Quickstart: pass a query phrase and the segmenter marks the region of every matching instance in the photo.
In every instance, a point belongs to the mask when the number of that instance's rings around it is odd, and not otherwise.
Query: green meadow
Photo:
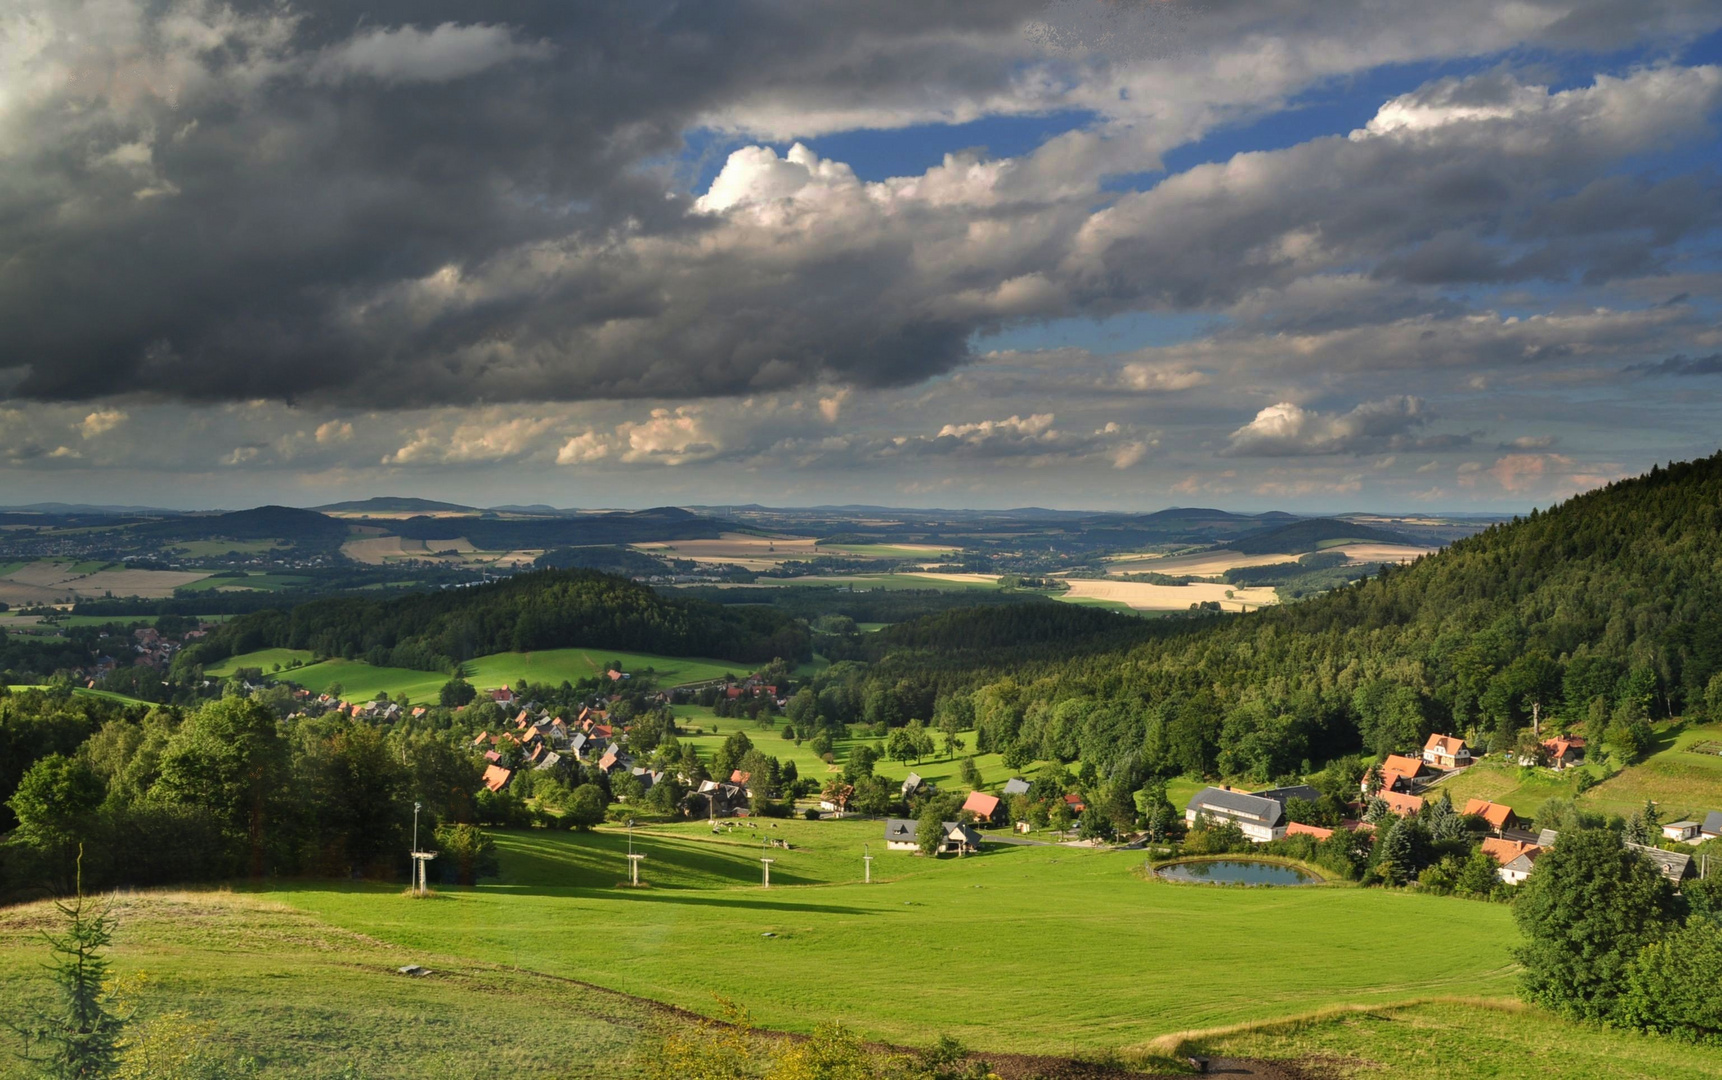
[[[285,574],[270,572],[247,572],[244,577],[209,577],[180,587],[174,591],[188,593],[226,591],[261,591],[276,592],[308,584],[312,579],[302,575]]]
[[[729,673],[745,675],[752,666],[714,659],[671,657],[580,648],[501,653],[469,660],[464,666],[467,679],[480,689],[509,685],[523,678],[530,682],[557,684],[592,677],[613,661],[621,662],[625,671],[649,676],[660,687],[712,680]],[[435,703],[448,674],[370,665],[360,661],[333,658],[317,661],[309,650],[274,648],[234,656],[206,669],[212,676],[225,677],[242,667],[261,667],[266,676],[288,679],[319,693],[338,682],[347,699],[373,698],[380,692],[393,696],[404,693],[414,703]],[[297,658],[304,666],[286,671],[286,665]],[[283,671],[274,672],[274,664],[282,664]]]
[[[1505,995],[1513,990],[1512,925],[1505,906],[1343,886],[1257,890],[1167,884],[1143,875],[1141,854],[1049,846],[995,848],[976,856],[935,860],[884,850],[879,822],[757,821],[714,837],[704,823],[634,828],[648,889],[625,888],[624,834],[609,828],[591,837],[545,831],[500,834],[504,875],[495,885],[449,890],[433,905],[403,901],[395,888],[327,885],[276,891],[268,896],[366,937],[480,962],[514,964],[709,1013],[714,990],[746,1006],[762,1026],[806,1032],[820,1019],[836,1019],[871,1038],[914,1044],[947,1032],[973,1045],[1004,1051],[1067,1053],[1130,1046],[1166,1033],[1286,1015],[1341,1002],[1390,1002],[1428,994]],[[772,889],[759,888],[761,854],[774,857]],[[874,854],[874,884],[862,885],[864,844]],[[766,838],[787,840],[789,849],[761,847]],[[1383,964],[1384,951],[1416,962]]]
[[[653,1001],[714,1015],[720,996],[746,1006],[759,1026],[802,1033],[831,1018],[872,1039],[919,1045],[947,1033],[982,1051],[1120,1057],[1171,1050],[1321,1062],[1332,1076],[1408,1075],[1472,1078],[1722,1077],[1722,1050],[1571,1025],[1513,1002],[1515,933],[1507,906],[1344,885],[1262,890],[1163,883],[1144,873],[1140,854],[1055,846],[991,847],[979,855],[933,860],[883,849],[880,822],[753,821],[712,829],[704,822],[601,829],[589,834],[547,830],[497,831],[502,876],[475,888],[440,887],[434,899],[411,900],[395,885],[304,881],[117,896],[116,973],[148,976],[133,997],[140,1020],[177,1010],[208,1026],[210,1044],[225,1055],[254,1054],[265,1077],[444,1076],[629,1076],[631,1054],[655,1024],[673,1023]],[[44,904],[0,910],[0,1000],[22,1004],[47,998],[39,931],[51,925]],[[624,886],[629,842],[644,858],[641,889]],[[771,889],[760,888],[760,857],[773,857]],[[423,979],[395,974],[406,963],[432,969]],[[863,884],[863,853],[873,854],[873,884]],[[545,1018],[578,1038],[546,1037]],[[23,1076],[15,1062],[0,1062],[0,1077]]]

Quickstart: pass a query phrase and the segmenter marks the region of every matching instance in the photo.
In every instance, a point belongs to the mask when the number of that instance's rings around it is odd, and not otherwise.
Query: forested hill
[[[286,612],[263,611],[226,623],[204,643],[182,652],[182,663],[213,663],[228,656],[270,646],[310,649],[321,655],[363,659],[375,664],[447,671],[457,662],[496,652],[578,646],[681,656],[706,656],[760,664],[778,657],[797,662],[811,655],[806,624],[766,606],[727,606],[670,599],[627,579],[587,570],[524,573],[494,584],[385,598],[351,597],[311,601]]]
[[[1722,705],[1722,589],[1722,455],[1665,468],[1573,498],[1556,509],[1488,529],[1429,557],[1309,601],[1212,622],[1186,624],[1120,649],[1075,656],[1044,650],[1038,662],[1002,664],[971,673],[973,709],[989,746],[1023,742],[1038,755],[1081,756],[1115,772],[1251,775],[1266,780],[1342,752],[1414,749],[1433,730],[1462,732],[1483,743],[1513,744],[1535,703],[1544,717],[1620,744],[1647,737],[1645,718]],[[885,660],[875,678],[902,680],[917,669],[951,695],[951,674],[911,648]]]

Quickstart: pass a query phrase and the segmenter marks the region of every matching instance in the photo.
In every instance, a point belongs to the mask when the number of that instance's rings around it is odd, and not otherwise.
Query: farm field
[[[106,563],[74,563],[66,561],[40,560],[19,565],[15,564],[0,578],[0,600],[15,607],[33,604],[59,604],[70,598],[130,597],[163,598],[172,596],[175,590],[208,577],[206,572],[145,570],[123,568],[103,569]]]
[[[832,548],[827,548],[811,537],[769,537],[740,533],[724,533],[715,539],[694,539],[637,543],[630,546],[637,550],[661,557],[688,560],[700,563],[719,563],[736,565],[755,570],[770,569],[790,560],[805,560],[821,554],[843,554]]]
[[[280,591],[309,583],[312,579],[302,575],[285,574],[268,572],[248,572],[242,577],[207,577],[180,588],[186,592]]]
[[[1298,554],[1250,554],[1222,548],[1181,555],[1162,555],[1151,553],[1119,555],[1105,561],[1109,571],[1115,574],[1152,572],[1173,575],[1219,576],[1229,569],[1298,561]],[[1339,540],[1318,543],[1319,550],[1344,552],[1352,562],[1404,562],[1431,552],[1433,548],[1373,542]]]
[[[1272,587],[1247,587],[1200,583],[1170,586],[1117,580],[1069,579],[1070,589],[1056,598],[1068,601],[1107,601],[1120,603],[1136,610],[1155,611],[1187,610],[1192,604],[1214,602],[1229,611],[1253,610],[1278,603],[1278,595]]]
[[[881,850],[879,822],[758,822],[760,829],[729,830],[714,839],[704,823],[635,828],[649,890],[621,890],[624,836],[605,828],[592,837],[549,831],[500,834],[504,874],[498,885],[446,890],[435,904],[410,904],[394,888],[309,885],[265,894],[352,932],[436,953],[524,966],[705,1012],[713,1011],[711,968],[690,958],[722,955],[724,969],[763,977],[726,979],[723,992],[751,1010],[761,1026],[806,1031],[817,1018],[836,1019],[872,1038],[923,1043],[946,1031],[978,1048],[1055,1054],[1133,1045],[1169,1032],[1279,1016],[1339,1002],[1386,1003],[1429,994],[1505,995],[1513,988],[1510,914],[1504,906],[1349,887],[1259,890],[1170,885],[1138,876],[1139,854],[1058,847],[1001,847],[968,858],[933,861]],[[774,848],[773,889],[756,886],[761,838],[789,840],[791,849]],[[1374,963],[1387,939],[1419,961],[1398,968]],[[542,934],[550,925],[603,927],[603,950],[582,935]],[[1081,987],[1082,993],[1005,994],[1000,986]],[[859,884],[863,844],[874,851],[874,885]],[[913,993],[905,993],[904,971],[914,971]]]
[[[1641,808],[1648,797],[1660,801],[1663,821],[1696,814],[1701,821],[1705,812],[1722,809],[1722,755],[1692,751],[1699,743],[1722,743],[1722,724],[1665,727],[1658,731],[1657,750],[1642,762],[1596,785],[1581,796],[1584,804],[1606,812],[1628,815]]]
[[[525,653],[509,652],[473,659],[464,664],[468,680],[481,689],[510,685],[519,680],[556,683],[588,678],[603,670],[609,661],[620,661],[625,671],[643,673],[652,668],[654,678],[663,686],[721,678],[726,673],[745,674],[750,665],[712,659],[669,657],[578,648],[568,648]],[[352,700],[372,698],[381,691],[393,696],[404,692],[413,703],[435,702],[448,674],[370,665],[363,662],[336,658],[315,662],[308,650],[267,649],[232,657],[206,670],[215,677],[225,677],[241,667],[262,667],[266,676],[280,676],[318,692],[339,681],[343,695]],[[295,658],[306,666],[276,673],[272,668],[277,662],[284,666]]]
[[[959,547],[919,544],[859,544],[825,544],[820,546],[820,551],[854,556],[887,559],[921,559],[934,561],[961,556],[963,549]]]

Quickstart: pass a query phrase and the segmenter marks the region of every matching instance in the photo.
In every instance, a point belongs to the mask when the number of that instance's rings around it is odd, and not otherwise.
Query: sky
[[[1149,510],[1190,504],[1248,511],[1503,512],[1546,504],[1662,462],[1711,454],[1722,444],[1722,6],[1711,0],[990,0],[985,5],[801,0],[217,3],[212,0],[12,0],[0,9],[0,503],[99,501],[202,509],[405,494],[468,503],[602,507],[744,503]]]

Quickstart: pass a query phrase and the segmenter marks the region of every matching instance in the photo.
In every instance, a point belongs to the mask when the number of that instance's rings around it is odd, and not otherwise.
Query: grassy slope
[[[479,688],[500,686],[524,678],[531,682],[557,683],[591,677],[613,660],[621,661],[626,671],[645,673],[649,668],[659,686],[715,679],[727,673],[746,674],[751,665],[711,659],[670,657],[576,648],[498,654],[466,662],[468,677]],[[262,667],[267,675],[277,674],[318,692],[338,681],[348,699],[373,698],[378,692],[405,693],[415,703],[432,703],[448,678],[446,674],[399,668],[374,667],[363,662],[335,659],[308,664],[313,655],[305,650],[267,649],[232,657],[207,669],[208,673],[221,678],[242,667]],[[274,663],[285,664],[294,658],[308,663],[292,671],[272,672]]]
[[[140,1013],[182,1008],[215,1025],[224,1051],[260,1055],[266,1077],[334,1077],[351,1060],[365,1077],[620,1076],[653,1012],[642,1003],[564,981],[578,978],[713,1012],[713,990],[749,1006],[763,1025],[800,1031],[834,1017],[869,1035],[920,1042],[946,1030],[983,1049],[1063,1052],[1142,1048],[1173,1031],[1202,1052],[1285,1058],[1321,1056],[1342,1075],[1483,1078],[1722,1077],[1722,1050],[1577,1027],[1530,1009],[1489,1005],[1511,991],[1509,912],[1502,906],[1343,887],[1267,891],[1171,885],[1138,878],[1132,854],[1022,847],[938,863],[879,849],[877,823],[787,822],[711,835],[702,823],[635,829],[650,889],[622,889],[626,833],[505,832],[497,835],[505,872],[501,882],[417,903],[390,887],[327,883],[283,884],[266,893],[172,893],[122,897],[115,960],[119,973],[149,972]],[[40,1001],[48,987],[40,962],[44,906],[0,910],[0,1001]],[[794,847],[774,850],[774,889],[759,890],[756,836],[788,838]],[[876,885],[859,885],[861,844],[872,843]],[[438,974],[414,980],[393,973],[402,964],[423,963]],[[22,1076],[14,1060],[0,1059],[0,1077]],[[1384,942],[1409,961],[1382,964]],[[1461,999],[1405,1007],[1402,1002],[1441,996]],[[1347,1001],[1359,1012],[1310,1012]]]
[[[805,739],[799,746],[780,737],[787,720],[780,717],[772,729],[762,729],[744,719],[716,718],[710,709],[693,706],[677,706],[672,709],[680,725],[698,727],[702,733],[677,735],[679,743],[692,744],[707,762],[732,731],[743,730],[761,752],[785,762],[794,761],[800,776],[819,779],[839,770],[856,746],[880,741],[873,739],[844,739],[835,741],[833,748],[836,768],[818,759]],[[920,762],[877,761],[874,773],[899,782],[912,771],[937,785],[952,790],[967,790],[968,786],[959,779],[963,754],[953,757],[937,754]],[[1032,776],[1039,762],[1018,773],[1006,768],[999,754],[982,754],[975,757],[986,787],[996,789],[1014,775]],[[971,730],[960,734],[972,752],[976,734]],[[714,724],[718,734],[711,734]]]
[[[1665,822],[1688,816],[1701,820],[1709,810],[1722,809],[1722,756],[1693,753],[1686,748],[1700,741],[1722,742],[1722,725],[1697,725],[1689,727],[1677,722],[1658,726],[1656,751],[1639,764],[1620,771],[1581,794],[1576,792],[1577,769],[1557,774],[1547,769],[1526,770],[1497,759],[1479,764],[1443,784],[1457,805],[1474,796],[1510,805],[1520,816],[1532,816],[1549,798],[1577,798],[1582,805],[1609,814],[1629,815],[1642,808],[1647,798],[1657,801]],[[1589,765],[1584,768],[1594,777],[1603,777],[1601,766]]]
[[[914,1043],[948,1030],[971,1044],[994,1049],[1050,1052],[1115,1047],[1177,1030],[1292,1013],[1336,1001],[1393,1001],[1420,993],[1509,993],[1509,916],[1503,906],[1351,888],[1252,890],[1170,885],[1137,877],[1140,856],[1055,847],[1009,848],[938,863],[883,850],[877,822],[783,822],[779,829],[726,833],[716,845],[703,823],[636,828],[636,844],[649,845],[644,877],[660,887],[638,891],[601,887],[624,876],[617,837],[588,840],[565,833],[526,833],[504,838],[506,880],[500,885],[453,892],[445,904],[409,907],[391,890],[344,886],[310,887],[274,895],[331,922],[374,937],[485,960],[513,962],[699,1010],[710,1010],[713,986],[743,1002],[763,1025],[804,1031],[821,1018],[836,1018],[871,1036]],[[758,889],[757,836],[792,840],[792,850],[774,850],[773,890]],[[860,886],[862,844],[873,846],[876,884]],[[1378,963],[1385,939],[1416,964]],[[543,927],[592,926],[592,935],[544,934]],[[678,859],[673,849],[698,840],[699,863]],[[999,993],[1007,985],[1050,988],[1043,993]]]
[[[1341,1078],[1408,1077],[1446,1077],[1467,1080],[1513,1080],[1533,1076],[1543,1080],[1691,1080],[1722,1076],[1722,1048],[1569,1024],[1513,1002],[1450,1000],[1316,1016],[1298,1024],[1261,1026],[1233,1034],[1194,1038],[1189,1049],[1223,1056],[1317,1059],[1325,1068],[1319,1075]]]
[[[363,1077],[628,1076],[628,1055],[651,1011],[637,1002],[538,975],[392,944],[329,925],[307,912],[263,898],[217,891],[128,895],[115,904],[120,923],[112,953],[118,976],[149,976],[132,998],[141,1020],[168,1011],[185,1011],[215,1027],[213,1043],[222,1057],[255,1056],[268,1077],[337,1077],[350,1061]],[[39,933],[52,926],[45,903],[0,910],[0,1012],[10,1020],[16,1006],[47,1004],[49,990]],[[0,1078],[31,1076],[11,1053],[0,1054]],[[409,963],[428,965],[436,974],[416,979],[399,976],[394,969]],[[537,1018],[562,1031],[578,1030],[579,1038],[548,1038]],[[428,907],[440,901],[399,901]]]

